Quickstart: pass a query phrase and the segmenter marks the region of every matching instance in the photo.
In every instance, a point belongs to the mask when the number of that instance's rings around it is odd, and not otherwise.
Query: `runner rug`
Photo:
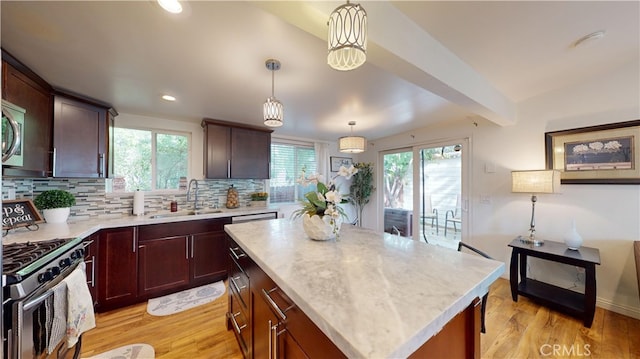
[[[154,349],[151,345],[138,343],[138,344],[127,345],[90,357],[83,359],[155,359],[155,353]]]
[[[226,289],[222,280],[218,282],[186,290],[161,297],[150,299],[147,305],[147,311],[150,315],[159,316],[165,316],[181,312],[195,307],[204,304],[211,302],[223,295]]]

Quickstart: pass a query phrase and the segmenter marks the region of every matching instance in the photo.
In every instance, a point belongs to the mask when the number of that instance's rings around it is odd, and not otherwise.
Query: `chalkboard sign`
[[[2,202],[2,225],[3,230],[7,230],[24,226],[28,227],[37,223],[44,222],[41,216],[30,199],[23,199],[21,200],[8,200]]]

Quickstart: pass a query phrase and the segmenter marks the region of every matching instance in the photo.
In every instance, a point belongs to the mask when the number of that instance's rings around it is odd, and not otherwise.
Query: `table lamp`
[[[535,238],[535,204],[537,200],[536,194],[541,193],[558,193],[560,185],[560,171],[556,170],[532,170],[530,171],[512,171],[512,192],[517,193],[531,193],[532,210],[529,234],[528,238],[523,238],[523,242],[533,244],[537,246],[544,244],[544,240]]]

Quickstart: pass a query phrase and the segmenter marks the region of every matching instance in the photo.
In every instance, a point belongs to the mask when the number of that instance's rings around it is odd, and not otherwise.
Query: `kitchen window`
[[[114,131],[114,171],[113,192],[131,192],[138,189],[142,191],[167,190],[179,190],[182,181],[185,186],[188,173],[190,138],[190,134],[177,132],[116,127]]]
[[[311,184],[306,186],[301,185],[296,181],[300,176],[304,168],[307,176],[317,173],[317,168],[313,144],[300,144],[272,142],[271,147],[271,178],[269,182],[270,203],[292,203],[303,199],[307,192],[315,190],[315,185]]]

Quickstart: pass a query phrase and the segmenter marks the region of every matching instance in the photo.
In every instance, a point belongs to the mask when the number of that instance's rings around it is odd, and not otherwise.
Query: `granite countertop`
[[[477,297],[482,297],[491,285],[505,270],[504,263],[410,239],[343,224],[339,239],[321,242],[310,240],[304,233],[301,222],[292,222],[289,218],[227,225],[224,229],[256,263],[335,344],[349,358],[380,358],[407,357],[438,332],[456,315],[463,310]]]
[[[202,214],[190,215],[186,215],[187,210],[172,213],[168,211],[163,211],[141,216],[130,216],[102,217],[94,219],[76,219],[70,217],[67,223],[57,224],[39,223],[39,229],[35,231],[31,231],[23,227],[10,230],[8,234],[2,236],[2,243],[7,244],[17,242],[38,241],[58,238],[87,237],[101,229],[174,222],[188,221],[205,219],[240,216],[273,212],[278,212],[278,207],[242,207],[235,209],[204,209]],[[158,218],[152,218],[159,215],[169,215],[169,216]]]

